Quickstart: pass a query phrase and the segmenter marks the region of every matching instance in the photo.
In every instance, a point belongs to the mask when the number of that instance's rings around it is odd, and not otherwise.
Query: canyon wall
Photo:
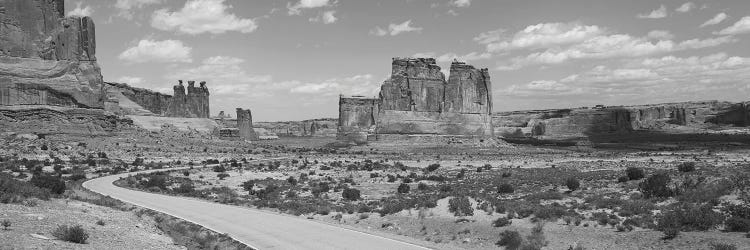
[[[747,103],[737,103],[713,101],[689,102],[646,105],[567,109],[500,112],[492,115],[496,135],[507,138],[569,139],[583,139],[595,136],[618,134],[631,134],[639,132],[655,132],[667,134],[694,133],[704,133],[714,130],[733,127],[744,127],[750,125],[750,114]]]
[[[490,136],[494,135],[491,116],[492,107],[491,82],[487,69],[477,69],[470,65],[455,61],[451,64],[450,75],[448,82],[433,58],[394,58],[392,62],[392,76],[382,84],[379,101],[380,105],[376,121],[376,134],[381,135],[393,134],[400,135],[408,134]]]
[[[357,144],[366,143],[369,135],[374,134],[376,127],[376,122],[379,111],[380,99],[368,98],[358,96],[352,97],[348,97],[340,96],[339,101],[339,117],[337,127],[337,140],[356,142]]]
[[[64,0],[0,0],[0,19],[3,23],[0,27],[0,105],[8,106],[21,105],[49,105],[88,108],[104,108],[105,97],[101,72],[96,60],[95,25],[90,17],[64,17]]]
[[[164,116],[172,100],[172,96],[142,88],[133,87],[126,84],[105,82],[107,94],[112,98],[117,98],[119,111],[114,111],[112,112],[132,115],[155,115]]]
[[[173,117],[185,117],[206,118],[210,118],[209,99],[209,92],[206,86],[206,82],[201,82],[199,87],[195,87],[195,81],[188,81],[187,91],[181,79],[177,85],[173,86],[174,94],[171,101],[168,106],[164,116]]]

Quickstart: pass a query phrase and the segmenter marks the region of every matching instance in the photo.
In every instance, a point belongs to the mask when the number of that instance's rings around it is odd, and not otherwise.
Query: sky
[[[434,57],[446,73],[452,60],[457,59],[481,68],[488,68],[491,76],[494,111],[565,108],[601,105],[626,105],[703,100],[746,101],[750,95],[750,1],[743,0],[475,0],[98,0],[65,0],[68,16],[91,16],[96,22],[97,56],[105,81],[125,83],[169,94],[178,80],[206,81],[209,89],[212,115],[223,110],[232,115],[237,107],[252,109],[254,121],[281,121],[338,117],[338,95],[377,96],[381,83],[390,76],[392,57]]]

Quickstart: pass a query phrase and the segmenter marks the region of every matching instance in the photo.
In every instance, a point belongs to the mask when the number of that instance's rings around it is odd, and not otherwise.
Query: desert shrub
[[[227,171],[226,167],[225,167],[222,165],[217,165],[213,167],[213,171],[216,172],[220,172],[218,173],[225,172]]]
[[[544,223],[537,223],[532,229],[532,233],[528,236],[524,245],[521,249],[528,250],[532,249],[537,250],[541,249],[548,244],[545,236],[543,231],[544,227]]]
[[[186,170],[184,172],[183,170],[183,175],[187,177],[188,176],[190,175],[190,172]]]
[[[65,182],[60,178],[55,176],[45,175],[34,175],[29,182],[33,185],[38,187],[50,190],[51,193],[56,194],[62,194],[65,190]]]
[[[403,194],[409,193],[410,189],[410,187],[409,185],[405,183],[402,183],[398,186],[397,191],[398,193]]]
[[[617,181],[620,183],[628,182],[631,179],[627,176],[621,176],[619,177],[618,177]]]
[[[663,234],[662,239],[666,240],[670,240],[675,238],[679,235],[680,231],[680,229],[676,227],[672,226],[668,227],[666,227],[662,229]]]
[[[733,245],[725,243],[712,243],[711,246],[713,250],[735,250],[738,248]]]
[[[221,180],[225,180],[224,179],[231,176],[228,173],[222,172],[218,174],[217,173],[217,177]]]
[[[295,180],[295,178],[290,176],[287,180],[288,183],[293,186],[297,185],[298,182],[296,178]]]
[[[641,179],[645,177],[645,174],[643,170],[639,168],[635,167],[630,167],[626,169],[626,174],[630,181],[631,180],[637,180]]]
[[[498,193],[513,193],[514,191],[514,187],[510,184],[508,183],[504,183],[497,186]]]
[[[78,225],[75,226],[59,225],[52,233],[53,236],[61,240],[81,244],[85,244],[89,236],[88,234],[82,226]]]
[[[647,214],[651,214],[651,211],[656,209],[656,205],[650,201],[641,199],[637,199],[635,200],[631,200],[623,201],[621,208],[618,212],[619,216],[628,217],[635,215]]]
[[[719,198],[724,195],[730,194],[734,186],[728,179],[721,179],[714,182],[708,183],[701,178],[697,181],[688,177],[683,184],[679,194],[676,198],[681,201],[695,203],[705,203],[707,202],[715,205],[719,203]]]
[[[524,199],[529,201],[550,200],[559,200],[564,198],[564,195],[558,192],[554,191],[543,191],[545,192],[540,192],[531,194],[524,197]]]
[[[513,231],[507,230],[500,233],[500,240],[495,244],[499,246],[503,246],[508,250],[518,250],[523,242],[523,240],[520,234],[516,231]]]
[[[615,221],[619,219],[616,215],[611,214],[604,212],[596,212],[591,214],[591,219],[595,221],[600,225],[605,225],[609,224],[610,221]]]
[[[703,231],[711,229],[722,223],[724,220],[724,216],[717,212],[713,211],[712,206],[708,205],[703,205],[683,204],[668,211],[664,212],[658,220],[658,229],[663,231],[664,229],[675,228],[681,231],[693,231],[698,230]]]
[[[456,216],[473,216],[474,211],[471,205],[471,203],[468,197],[463,196],[461,197],[455,197],[450,199],[449,202],[449,211],[453,213]]]
[[[192,183],[185,181],[187,182],[182,182],[178,187],[174,189],[175,192],[180,193],[187,194],[192,193],[196,190],[195,189]]]
[[[567,214],[566,209],[565,207],[558,205],[555,203],[554,205],[544,206],[538,206],[536,210],[534,212],[535,219],[540,220],[556,220]]]
[[[12,224],[10,220],[8,219],[4,219],[0,224],[2,225],[4,230],[8,230],[8,229]]]
[[[500,175],[504,178],[506,178],[512,176],[512,173],[508,172],[505,172]]]
[[[99,219],[96,223],[96,224],[100,226],[104,226],[106,224],[104,220]]]
[[[390,175],[385,176],[387,177],[387,182],[391,183],[396,181],[397,180],[396,176],[392,175],[388,174]]]
[[[417,190],[423,191],[427,191],[429,188],[427,184],[423,183],[420,182],[417,187],[419,189]]]
[[[163,189],[166,189],[166,181],[167,177],[165,175],[157,174],[153,174],[148,177],[148,178],[144,185],[146,189],[147,188],[156,187]]]
[[[512,221],[506,217],[501,217],[493,221],[492,225],[495,227],[502,227],[507,226],[512,224]]]
[[[677,169],[682,172],[690,172],[695,170],[696,163],[694,162],[684,162],[677,165]]]
[[[23,181],[16,180],[9,175],[0,173],[0,202],[5,203],[13,203],[20,202],[26,199],[34,197],[45,200],[49,199],[50,195],[50,191],[48,189],[44,189]]]
[[[255,184],[255,181],[253,180],[248,180],[242,183],[242,185],[243,189],[246,191],[252,191]]]
[[[87,179],[86,175],[83,173],[75,173],[70,176],[69,179],[70,180],[74,182],[76,181],[83,180]]]
[[[668,186],[671,180],[670,176],[665,173],[658,173],[649,177],[642,182],[639,187],[645,198],[658,197],[669,197],[675,194],[675,190],[669,187]]]
[[[352,188],[345,188],[342,192],[342,197],[347,200],[355,201],[361,199],[361,195],[359,190]]]
[[[725,229],[726,231],[735,232],[749,232],[750,230],[750,219],[747,219],[739,217],[730,217],[724,222],[725,224]]]
[[[573,177],[569,177],[571,178],[566,179],[565,184],[568,188],[570,191],[574,191],[578,189],[580,187],[580,183],[579,180]]]
[[[428,166],[426,170],[429,172],[432,172],[438,169],[439,167],[440,169],[440,164],[436,163],[435,163],[428,165]]]

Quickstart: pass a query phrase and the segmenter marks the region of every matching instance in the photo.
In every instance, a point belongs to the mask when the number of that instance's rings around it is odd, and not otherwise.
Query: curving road
[[[107,195],[125,202],[165,213],[203,226],[217,232],[226,233],[235,239],[255,249],[404,249],[428,249],[423,247],[412,244],[309,220],[236,206],[227,205],[194,199],[155,194],[127,189],[115,186],[112,182],[135,173],[125,173],[93,179],[83,183],[84,187],[100,194]],[[145,173],[165,170],[147,170],[136,173]],[[185,169],[183,168],[173,168],[166,170]]]

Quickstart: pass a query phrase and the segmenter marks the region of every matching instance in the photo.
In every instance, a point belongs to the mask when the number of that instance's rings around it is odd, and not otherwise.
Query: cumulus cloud
[[[703,23],[700,27],[704,27],[718,24],[725,20],[728,16],[728,15],[722,12],[722,13],[717,14],[717,15]]]
[[[119,0],[115,3],[115,7],[119,10],[118,16],[122,17],[128,20],[131,20],[133,16],[133,10],[142,8],[149,5],[158,4],[163,2],[163,0]]]
[[[750,33],[750,16],[745,16],[731,26],[724,29],[720,31],[714,33],[721,35],[736,35],[741,34]]]
[[[671,40],[673,36],[670,32],[662,30],[650,31],[646,37],[638,37],[627,34],[617,34],[597,26],[572,23],[544,23],[527,27],[511,36],[505,35],[506,31],[498,30],[483,33],[473,39],[477,42],[486,45],[486,51],[493,53],[503,53],[513,50],[528,50],[529,54],[525,56],[517,56],[500,64],[496,69],[501,70],[513,70],[532,65],[557,64],[577,59],[599,59],[640,57],[685,50],[706,48],[734,42],[738,40],[730,36],[725,36],[703,39],[694,39],[678,42]]]
[[[637,18],[644,19],[656,19],[665,18],[667,15],[667,10],[665,6],[663,5],[661,5],[659,9],[654,10],[647,14],[641,14],[637,15]]]
[[[90,7],[92,6],[87,6],[83,7],[81,2],[77,2],[75,8],[67,13],[66,16],[72,16],[81,17],[90,16],[94,12],[93,8]]]
[[[424,52],[420,53],[413,54],[413,57],[422,58],[435,58],[437,62],[445,63],[450,62],[454,60],[465,62],[470,62],[475,60],[488,59],[492,57],[492,54],[487,52],[472,52],[462,55],[450,52],[439,55],[433,52]]]
[[[144,82],[143,78],[139,77],[127,76],[121,76],[115,80],[115,82],[120,83],[126,83],[133,86],[138,86],[144,83]]]
[[[424,29],[421,27],[417,27],[411,26],[412,20],[408,20],[400,24],[390,23],[387,30],[380,27],[376,27],[368,32],[372,35],[379,36],[384,36],[388,35],[393,36],[408,32],[418,32]]]
[[[300,1],[295,4],[287,3],[288,14],[291,15],[296,15],[300,14],[303,9],[310,9],[323,7],[332,5],[335,1],[333,0],[298,0]]]
[[[119,59],[129,63],[160,62],[192,62],[191,55],[192,48],[182,43],[184,42],[177,40],[170,40],[158,41],[146,39],[138,41],[138,44],[133,47],[127,49],[118,56]]]
[[[468,7],[471,5],[471,0],[454,0],[450,2],[451,5],[457,7],[463,8]]]
[[[631,60],[621,67],[613,68],[605,66],[597,66],[583,73],[570,75],[559,80],[545,80],[513,85],[506,90],[508,95],[526,97],[531,97],[584,94],[588,96],[602,96],[611,97],[636,96],[651,99],[684,95],[693,95],[697,93],[719,93],[736,92],[740,89],[747,89],[745,81],[750,75],[750,58],[730,56],[724,53],[719,53],[705,56],[679,57],[669,56]]]
[[[604,33],[604,30],[597,26],[593,25],[590,26],[574,23],[542,23],[529,26],[509,37],[505,35],[506,30],[500,29],[482,33],[473,39],[475,41],[486,46],[488,51],[493,53],[518,49],[526,49],[545,48],[568,44],[581,42]]]
[[[374,96],[377,94],[380,84],[374,81],[373,75],[369,74],[363,74],[340,78],[334,78],[319,82],[312,82],[308,83],[296,82],[297,85],[289,90],[292,93],[311,94],[329,96],[333,96],[341,94],[369,96]]]
[[[151,22],[152,27],[157,29],[169,31],[172,30],[182,33],[194,35],[204,33],[221,34],[230,31],[235,31],[243,33],[250,33],[257,29],[257,25],[253,19],[247,18],[242,18],[227,12],[233,7],[225,4],[225,0],[190,0],[178,11],[173,12],[167,9],[160,9],[154,12]]]
[[[691,2],[686,2],[688,3],[685,3],[676,9],[675,10],[675,11],[683,13],[689,12],[695,8],[696,6],[695,4]]]
[[[327,11],[323,12],[319,15],[313,18],[310,18],[309,21],[314,22],[321,22],[325,24],[330,24],[334,23],[339,19],[334,15],[336,11],[330,10],[332,11]]]

